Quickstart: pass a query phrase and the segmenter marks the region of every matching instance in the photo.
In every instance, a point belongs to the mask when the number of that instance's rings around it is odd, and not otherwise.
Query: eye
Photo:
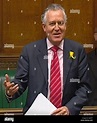
[[[51,26],[55,26],[56,24],[56,22],[50,22],[49,25]]]
[[[58,24],[60,26],[64,25],[64,21],[59,21]]]
[[[57,21],[59,22],[49,22],[50,27],[51,26],[55,26],[57,24],[59,26],[65,25],[63,24],[66,22],[62,21]]]

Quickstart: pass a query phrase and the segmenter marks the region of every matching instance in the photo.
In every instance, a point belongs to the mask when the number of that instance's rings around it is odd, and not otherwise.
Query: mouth
[[[53,33],[54,37],[59,38],[61,34],[62,33],[54,33],[54,35]]]

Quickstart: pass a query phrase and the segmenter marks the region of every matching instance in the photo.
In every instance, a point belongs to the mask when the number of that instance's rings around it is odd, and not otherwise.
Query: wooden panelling
[[[55,3],[60,3],[65,9],[67,16],[67,28],[66,37],[77,41],[81,43],[82,44],[92,44],[93,42],[93,35],[94,19],[94,0],[64,0],[66,1],[62,0],[63,1],[58,0],[54,0]],[[91,47],[86,47],[84,48],[89,48],[85,50],[92,50]],[[83,45],[86,46],[91,46],[89,45]]]
[[[97,1],[95,0],[46,0],[20,0],[0,0],[0,46],[0,58],[3,59],[6,57],[9,61],[9,58],[19,57],[21,51],[24,45],[28,44],[29,43],[45,37],[45,33],[43,31],[41,24],[41,15],[46,7],[51,3],[58,3],[62,5],[65,8],[68,20],[67,19],[67,24],[66,37],[77,41],[83,44],[85,44],[86,51],[88,52],[92,50],[92,48],[94,37],[93,38],[94,25],[97,25],[97,21],[94,21],[96,17],[97,19],[97,13],[94,12],[97,11]]]
[[[2,40],[3,44],[3,48],[0,53],[0,56],[11,56],[9,57],[15,56],[15,57],[20,54],[22,47],[28,43],[35,41],[44,37],[43,31],[41,25],[41,15],[43,11],[47,5],[47,4],[51,3],[51,0],[46,1],[46,0],[13,0],[2,0],[2,5],[3,11],[2,9],[3,14],[2,18],[3,20],[2,35],[3,39]]]
[[[94,9],[95,7],[95,13],[94,11],[95,15],[95,17],[94,15],[95,19],[94,22],[95,20],[95,24],[94,29],[96,28],[97,30],[97,0],[95,0]]]
[[[6,115],[4,116],[8,115],[6,116],[11,115],[11,116],[14,115],[23,115],[23,109],[21,108],[0,108],[0,115]]]
[[[16,69],[17,65],[18,57],[13,57],[15,56],[11,57],[0,57],[0,70],[12,70]]]
[[[2,39],[2,30],[3,32],[2,27],[2,20],[3,22],[2,17],[2,0],[0,0],[0,52],[3,46]]]
[[[91,115],[97,115],[97,106],[85,106],[81,109],[80,114],[80,115],[84,115],[91,116],[89,115],[93,116]]]

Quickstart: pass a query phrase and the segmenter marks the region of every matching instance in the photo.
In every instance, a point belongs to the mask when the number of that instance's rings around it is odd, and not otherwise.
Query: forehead
[[[59,19],[64,19],[64,15],[62,10],[50,10],[46,13],[48,14],[46,15],[48,20]]]

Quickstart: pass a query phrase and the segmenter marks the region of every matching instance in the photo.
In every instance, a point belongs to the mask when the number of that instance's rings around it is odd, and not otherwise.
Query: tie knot
[[[54,52],[57,52],[59,48],[60,47],[54,46],[50,49]]]

